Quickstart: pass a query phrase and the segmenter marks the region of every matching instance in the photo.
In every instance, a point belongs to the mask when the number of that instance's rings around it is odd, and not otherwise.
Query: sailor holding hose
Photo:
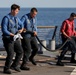
[[[57,65],[61,66],[65,66],[64,65],[61,61],[63,58],[65,54],[68,50],[68,47],[70,49],[72,53],[71,52],[71,56],[72,54],[70,62],[72,63],[76,63],[76,60],[73,58],[75,58],[76,46],[76,32],[74,28],[74,19],[76,18],[76,14],[75,13],[71,13],[69,18],[65,20],[62,24],[61,29],[61,33],[62,43],[63,43],[68,39],[70,40],[67,42],[63,48],[63,50],[60,55],[57,62]]]
[[[26,14],[22,16],[21,21],[23,22],[24,28],[26,31],[32,31],[33,33],[34,34],[30,34],[26,32],[22,34],[23,38],[22,41],[22,45],[24,52],[22,63],[21,68],[21,70],[30,70],[30,68],[26,66],[28,60],[29,58],[30,63],[31,61],[33,65],[36,65],[36,61],[34,60],[34,56],[35,56],[38,50],[38,45],[36,39],[36,37],[35,37],[37,34],[37,18],[36,17],[37,13],[37,9],[36,8],[32,8],[30,12],[31,13]],[[31,53],[31,51],[32,51],[32,52]]]

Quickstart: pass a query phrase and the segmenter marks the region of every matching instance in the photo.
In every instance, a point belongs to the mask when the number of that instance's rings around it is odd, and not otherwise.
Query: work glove
[[[16,41],[18,39],[23,39],[23,38],[20,33],[16,33],[18,34],[14,35],[13,40]]]

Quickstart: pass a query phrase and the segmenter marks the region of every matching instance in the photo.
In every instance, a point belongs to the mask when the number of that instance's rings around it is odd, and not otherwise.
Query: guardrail
[[[52,39],[54,32],[56,26],[38,26],[38,35],[39,39],[44,40],[48,40]]]
[[[36,26],[39,28],[55,28],[57,26]]]

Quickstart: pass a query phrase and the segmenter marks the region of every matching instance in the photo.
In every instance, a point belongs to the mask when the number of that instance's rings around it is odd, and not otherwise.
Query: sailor
[[[20,9],[20,6],[15,4],[14,3],[11,7],[11,12],[5,16],[3,17],[1,25],[2,29],[1,27],[3,35],[2,38],[5,49],[7,53],[7,55],[5,64],[3,72],[7,74],[11,74],[12,73],[10,69],[10,68],[16,71],[20,72],[19,63],[23,53],[23,50],[20,43],[20,40],[16,39],[18,40],[14,40],[14,35],[15,37],[16,33],[20,32],[18,33],[22,33],[23,29],[23,24],[20,20],[16,15],[17,15]],[[12,64],[13,55],[14,57],[14,51],[16,55],[15,58],[14,62]]]
[[[72,51],[71,56],[72,54],[70,62],[72,63],[76,63],[75,57],[76,47],[76,32],[74,28],[74,19],[76,18],[76,14],[75,13],[71,13],[69,18],[63,21],[61,28],[61,32],[62,42],[63,43],[68,39],[70,40],[64,45],[63,50],[60,55],[57,62],[57,65],[61,66],[65,66],[64,65],[61,61],[66,53],[69,49],[70,47],[71,53]]]
[[[23,22],[24,28],[24,29],[28,31],[32,31],[34,33],[32,34],[26,33],[28,32],[23,33],[22,45],[24,52],[23,58],[22,62],[23,60],[21,67],[22,70],[30,70],[30,68],[26,66],[28,60],[28,58],[30,62],[31,61],[33,65],[36,65],[36,61],[34,60],[34,56],[35,56],[38,50],[38,46],[37,41],[35,37],[37,34],[37,18],[36,17],[37,13],[37,9],[36,8],[32,8],[30,12],[31,13],[26,14],[22,16],[21,21]],[[32,49],[32,53],[31,51]]]

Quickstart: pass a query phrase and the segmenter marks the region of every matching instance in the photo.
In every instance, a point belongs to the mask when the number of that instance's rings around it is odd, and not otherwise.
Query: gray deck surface
[[[57,66],[56,63],[57,61],[56,56],[60,53],[56,52],[52,53],[54,52],[52,52],[44,51],[43,54],[37,54],[35,57],[36,62],[37,60],[37,65],[36,66],[32,64],[32,63],[28,61],[28,64],[26,64],[30,67],[30,71],[22,71],[21,69],[21,72],[17,72],[13,70],[12,71],[11,69],[12,73],[11,75],[18,75],[16,74],[21,75],[70,75],[72,71],[73,71],[76,64],[72,63],[69,63],[69,60],[63,60],[63,61],[65,65],[66,66]],[[1,51],[0,54],[1,54],[0,57],[0,75],[5,75],[3,72],[4,62],[5,64],[6,52],[5,51]],[[22,62],[21,60],[20,63]],[[8,75],[7,73],[6,75]]]

